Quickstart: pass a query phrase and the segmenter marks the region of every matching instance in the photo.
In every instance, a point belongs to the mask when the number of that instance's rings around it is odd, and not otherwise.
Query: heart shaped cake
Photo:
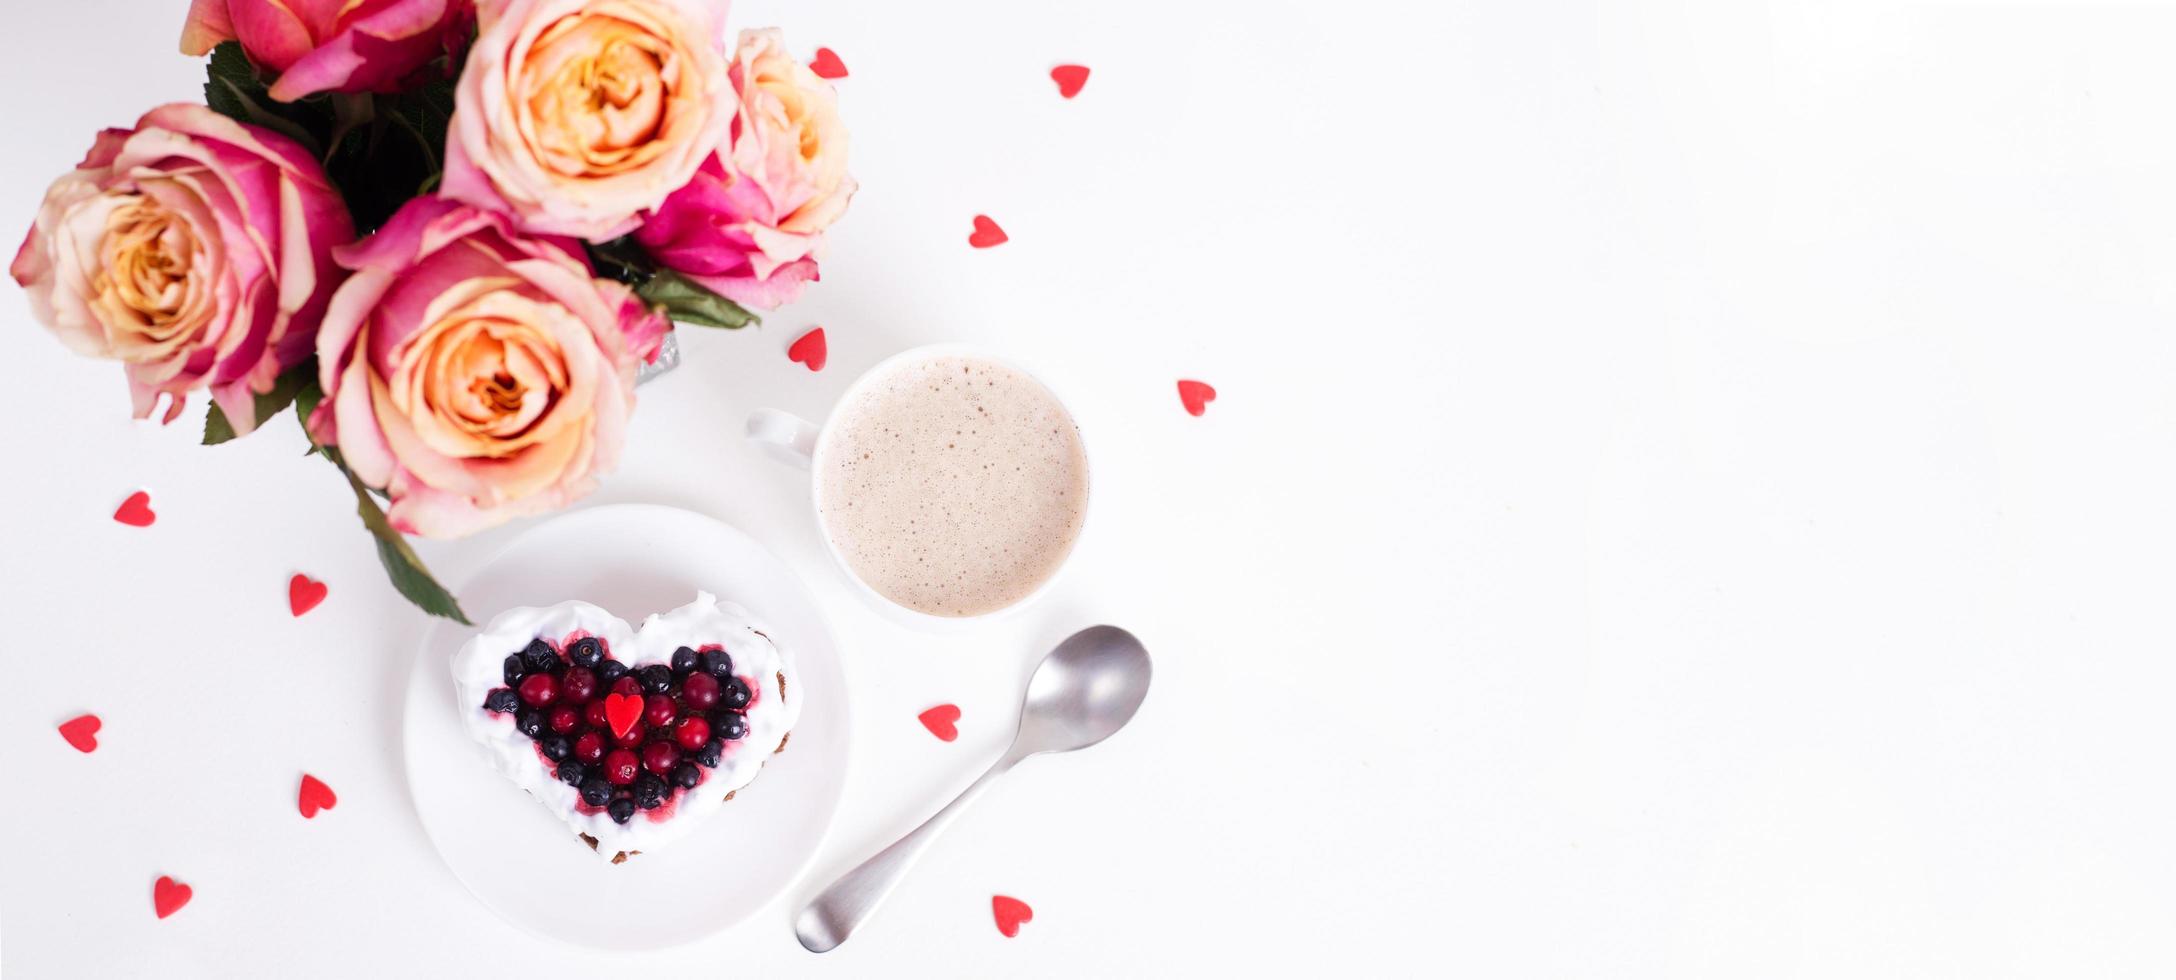
[[[650,617],[636,630],[596,605],[578,601],[506,611],[466,644],[451,663],[460,709],[467,730],[485,747],[497,768],[563,819],[598,854],[616,863],[685,835],[755,778],[769,755],[782,750],[799,713],[788,655],[738,606],[699,592],[693,603]]]

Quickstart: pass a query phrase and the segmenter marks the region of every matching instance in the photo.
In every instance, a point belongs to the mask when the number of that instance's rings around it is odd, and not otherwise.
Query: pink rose
[[[377,233],[334,254],[353,273],[334,295],[316,344],[324,398],[309,420],[317,441],[337,446],[357,478],[388,493],[392,526],[406,533],[443,537],[467,534],[518,517],[558,509],[588,493],[616,463],[626,422],[634,406],[636,365],[655,354],[667,324],[620,283],[595,278],[575,242],[520,236],[504,216],[433,197],[412,199]]]
[[[187,392],[207,387],[239,435],[256,426],[253,393],[269,392],[280,372],[306,359],[337,275],[329,250],[353,237],[349,213],[313,157],[286,137],[218,115],[200,104],[173,104],[150,110],[132,130],[106,129],[77,169],[53,182],[9,271],[28,293],[34,315],[74,351],[124,362],[137,418],[149,417],[162,391],[171,397],[163,422],[180,414]]]
[[[446,50],[447,34],[466,18],[472,0],[193,0],[180,45],[186,55],[201,56],[223,41],[237,39],[254,65],[280,75],[268,92],[275,100],[290,101],[319,92],[388,92]]]
[[[723,15],[699,0],[508,0],[480,7],[480,31],[458,83],[441,194],[511,216],[527,231],[605,241],[634,230],[642,212],[656,207],[691,178],[725,132],[733,114],[718,27]]]
[[[817,263],[825,229],[844,211],[857,185],[846,172],[848,142],[832,86],[787,53],[777,29],[744,31],[728,74],[740,103],[727,143],[637,231],[637,238],[658,262],[741,304],[770,309],[796,298],[806,282],[818,278]]]

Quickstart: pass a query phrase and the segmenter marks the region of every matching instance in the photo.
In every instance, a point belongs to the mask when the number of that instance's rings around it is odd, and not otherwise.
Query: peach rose
[[[505,0],[479,9],[480,31],[458,83],[441,194],[513,216],[524,231],[606,241],[633,230],[641,216],[687,182],[725,134],[733,112],[719,32],[724,13],[696,0]]]
[[[352,275],[333,296],[316,344],[324,398],[309,420],[317,441],[338,447],[348,467],[363,482],[388,493],[388,520],[402,532],[441,537],[464,535],[521,516],[558,509],[588,493],[617,460],[626,421],[634,406],[637,363],[655,354],[667,324],[620,283],[595,278],[575,242],[520,236],[504,216],[429,196],[409,201],[378,233],[335,252]]]
[[[857,185],[846,172],[848,141],[832,86],[786,52],[780,31],[770,29],[744,31],[728,74],[740,103],[727,141],[687,186],[675,192],[635,234],[656,261],[741,304],[770,309],[796,298],[805,283],[815,279],[824,230],[843,213]]]
[[[9,271],[28,293],[34,315],[72,350],[124,362],[136,418],[148,418],[163,393],[171,397],[162,422],[179,416],[188,392],[207,387],[239,435],[255,427],[254,393],[269,392],[282,371],[305,360],[337,275],[329,250],[354,236],[346,207],[310,153],[280,134],[234,121],[196,104],[173,104],[150,110],[132,130],[106,129],[77,169],[53,182]]]

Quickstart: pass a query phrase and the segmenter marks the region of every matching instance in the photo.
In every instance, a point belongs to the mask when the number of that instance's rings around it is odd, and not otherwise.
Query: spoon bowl
[[[1023,704],[1021,720],[1009,756],[1020,758],[1035,754],[1072,751],[1101,742],[1129,722],[1147,695],[1152,670],[1146,649],[1134,636],[1119,627],[1104,625],[1081,630],[1064,641],[1045,658],[1032,677]]]

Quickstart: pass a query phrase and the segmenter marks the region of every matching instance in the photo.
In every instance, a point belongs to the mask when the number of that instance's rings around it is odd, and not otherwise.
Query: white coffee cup
[[[1077,420],[1063,398],[1033,374],[1012,361],[969,346],[947,344],[915,348],[894,355],[858,377],[836,401],[821,427],[780,409],[757,409],[747,420],[747,437],[775,458],[807,471],[823,460],[848,412],[874,386],[889,382],[900,372],[935,359],[960,358],[989,363],[1017,372],[1046,393],[1079,433]],[[939,615],[913,608],[889,597],[864,578],[841,549],[823,514],[822,481],[814,474],[810,480],[810,510],[834,562],[863,595],[893,619],[918,628],[942,630],[962,624],[1006,615],[1028,606],[1050,589],[1085,531],[1087,500],[1081,502],[1077,529],[1063,545],[1054,567],[1031,589],[1000,608],[969,615]],[[1082,497],[1092,497],[1092,467],[1087,465],[1084,438],[1080,446],[1083,463]]]

